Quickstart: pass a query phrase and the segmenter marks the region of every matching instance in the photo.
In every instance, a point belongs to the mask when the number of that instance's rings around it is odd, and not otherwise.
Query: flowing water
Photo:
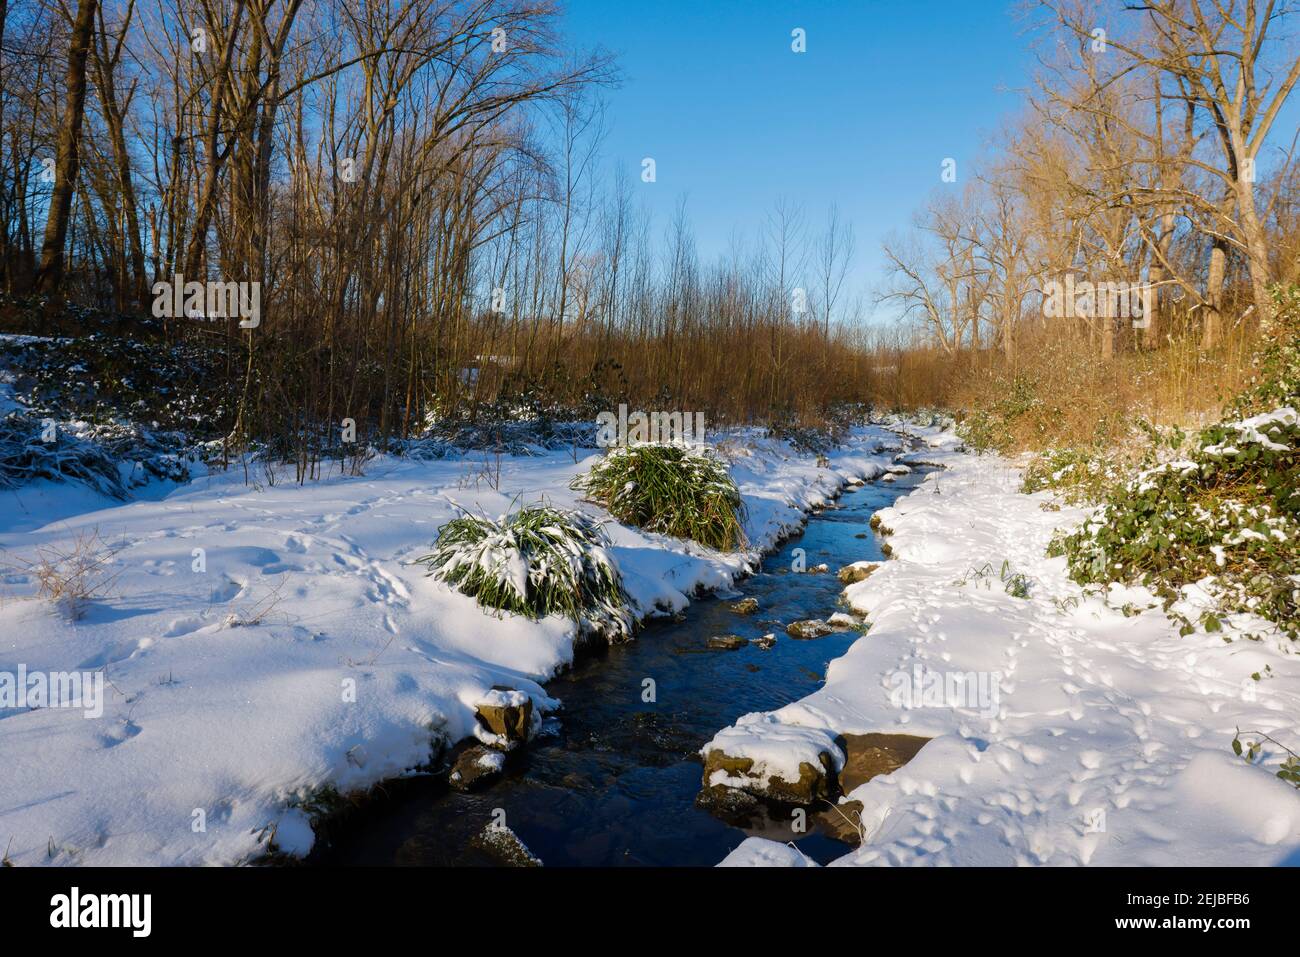
[[[829,661],[842,655],[859,634],[852,631],[805,641],[790,639],[783,627],[792,620],[827,617],[835,611],[842,587],[834,572],[854,560],[881,560],[881,540],[868,526],[871,515],[914,488],[925,473],[919,470],[889,483],[873,483],[849,491],[763,562],[761,571],[737,584],[742,596],[758,598],[759,612],[745,617],[729,610],[737,598],[694,601],[681,620],[650,623],[633,641],[584,658],[570,671],[545,686],[564,706],[547,724],[548,732],[511,757],[505,776],[480,793],[460,794],[432,776],[407,782],[336,828],[309,857],[311,863],[431,865],[491,863],[469,840],[503,811],[505,822],[546,865],[714,865],[751,833],[794,843],[820,863],[846,853],[850,847],[812,827],[798,834],[785,819],[735,827],[694,806],[702,771],[698,751],[714,734],[747,712],[771,710],[809,694],[820,685]],[[735,651],[707,649],[708,637],[727,633],[756,638],[772,631],[778,639],[769,651],[752,644]],[[807,567],[828,563],[829,573],[793,573],[795,550],[803,548]],[[655,680],[655,702],[642,701],[645,678]]]

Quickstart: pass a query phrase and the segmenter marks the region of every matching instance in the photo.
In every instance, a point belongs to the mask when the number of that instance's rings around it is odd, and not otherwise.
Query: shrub
[[[1070,505],[1100,501],[1111,484],[1118,478],[1117,471],[1109,460],[1109,453],[1092,449],[1061,448],[1053,449],[1034,458],[1023,474],[1022,492],[1029,493],[1045,490],[1057,491]]]
[[[1007,451],[1015,444],[1014,425],[1021,418],[1028,415],[1043,404],[1037,395],[1037,383],[1027,375],[1017,374],[1004,381],[997,382],[991,389],[997,396],[993,401],[976,409],[960,423],[957,430],[960,437],[976,451]]]
[[[745,538],[741,523],[742,505],[740,494],[723,463],[708,455],[670,444],[642,444],[610,450],[586,475],[576,477],[571,486],[604,505],[619,521],[651,531],[689,539],[711,548],[727,550],[744,546]]]
[[[1275,286],[1273,292],[1276,308],[1275,314],[1261,325],[1261,340],[1266,346],[1255,356],[1253,373],[1248,383],[1228,409],[1229,415],[1244,416],[1283,406],[1296,407],[1300,402],[1300,285]]]
[[[528,506],[494,520],[466,514],[441,526],[433,552],[415,561],[430,567],[430,575],[477,599],[480,606],[536,619],[553,613],[569,617],[583,627],[616,638],[631,637],[632,621],[620,571],[608,548],[609,542],[600,524],[579,512],[543,506]]]
[[[842,444],[852,427],[870,421],[870,407],[859,403],[834,403],[817,416],[811,416],[806,413],[801,414],[789,405],[769,410],[768,433],[775,438],[788,442],[793,449],[804,455],[823,455],[836,449]]]
[[[1133,439],[1120,445],[1052,448],[1034,457],[1023,473],[1022,490],[1026,494],[1048,489],[1057,492],[1068,504],[1094,504],[1103,501],[1116,485],[1124,481],[1134,468],[1149,468],[1174,457],[1186,440],[1186,435],[1178,427],[1160,428],[1139,417],[1130,433]]]
[[[1292,639],[1300,636],[1300,493],[1300,407],[1297,340],[1300,335],[1300,296],[1278,290],[1279,312],[1269,333],[1272,339],[1260,358],[1256,379],[1230,408],[1237,414],[1264,406],[1273,408],[1250,417],[1220,422],[1200,431],[1190,457],[1145,469],[1110,493],[1097,513],[1077,531],[1055,539],[1049,553],[1066,555],[1073,579],[1084,584],[1139,580],[1172,603],[1181,585],[1206,580],[1223,610],[1252,612],[1277,623]]]
[[[1300,529],[1300,429],[1294,409],[1284,408],[1246,420],[1213,426],[1201,432],[1199,447],[1190,460],[1168,463],[1143,472],[1111,493],[1097,514],[1079,530],[1054,542],[1051,553],[1067,555],[1074,580],[1086,583],[1139,580],[1169,600],[1175,597],[1178,586],[1214,576],[1213,590],[1227,611],[1251,611],[1278,623],[1295,638],[1300,600],[1300,560],[1295,540]]]
[[[1263,750],[1263,742],[1268,742],[1286,754],[1275,776],[1300,790],[1300,755],[1268,734],[1260,731],[1243,731],[1238,729],[1231,744],[1234,754],[1253,765],[1257,762]],[[1260,740],[1247,742],[1243,747],[1241,734],[1256,735]]]

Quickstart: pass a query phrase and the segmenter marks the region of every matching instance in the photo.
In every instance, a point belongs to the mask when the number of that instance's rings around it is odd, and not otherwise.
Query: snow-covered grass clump
[[[430,574],[476,599],[484,607],[536,619],[555,614],[571,618],[585,629],[597,631],[613,639],[631,637],[632,621],[619,567],[608,550],[609,542],[600,524],[580,512],[544,506],[528,506],[494,520],[465,513],[442,526],[433,552],[415,561],[430,567]]]
[[[725,465],[713,456],[673,444],[640,444],[610,450],[587,474],[576,477],[572,486],[602,504],[621,522],[651,531],[688,539],[718,550],[730,550],[744,546],[741,496]]]

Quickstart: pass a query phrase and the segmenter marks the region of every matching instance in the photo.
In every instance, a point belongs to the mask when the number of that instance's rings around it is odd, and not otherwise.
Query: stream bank
[[[744,713],[770,710],[807,695],[821,685],[827,665],[861,636],[858,630],[843,630],[810,640],[795,640],[785,626],[801,619],[826,618],[836,611],[842,587],[835,570],[859,560],[883,560],[882,538],[868,526],[872,515],[907,493],[924,478],[924,470],[850,489],[764,560],[759,572],[741,582],[736,595],[694,602],[679,620],[652,621],[633,641],[592,652],[544,688],[564,703],[527,747],[511,754],[500,779],[482,791],[467,793],[449,788],[442,774],[408,780],[323,832],[307,863],[331,865],[454,865],[498,863],[478,838],[487,823],[504,822],[546,865],[714,865],[749,835],[792,841],[813,860],[828,861],[852,849],[825,827],[794,831],[791,820],[761,815],[743,824],[726,822],[695,805],[701,778],[700,746]],[[756,599],[759,608],[749,615],[732,610],[742,597]],[[724,635],[748,640],[711,646],[709,640]],[[796,571],[825,564],[827,572]]]

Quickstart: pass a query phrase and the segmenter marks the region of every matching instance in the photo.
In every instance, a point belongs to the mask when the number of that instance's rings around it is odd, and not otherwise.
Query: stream
[[[715,865],[751,833],[791,842],[821,864],[848,852],[852,847],[811,826],[806,833],[795,833],[787,819],[734,826],[693,805],[703,773],[698,749],[744,713],[776,709],[817,689],[829,664],[861,636],[854,630],[805,641],[790,639],[784,625],[797,619],[824,618],[839,609],[838,568],[857,560],[883,560],[880,537],[868,527],[872,514],[914,489],[929,469],[919,469],[892,482],[875,482],[849,490],[763,561],[761,571],[737,584],[738,597],[694,600],[682,619],[651,621],[633,641],[583,656],[571,670],[545,684],[547,692],[564,703],[525,749],[512,755],[502,778],[479,793],[450,790],[441,777],[415,777],[375,800],[320,838],[307,863],[329,865],[466,865],[494,863],[470,840],[504,810],[505,822],[546,865],[575,866],[652,865]],[[768,632],[778,637],[770,651],[751,644],[737,650],[712,650],[705,646],[710,636],[732,633],[753,639]],[[804,549],[807,568],[827,563],[828,573],[793,573],[794,549]],[[729,607],[743,596],[758,599],[758,613],[740,616]],[[656,701],[642,701],[643,679],[654,678]]]

